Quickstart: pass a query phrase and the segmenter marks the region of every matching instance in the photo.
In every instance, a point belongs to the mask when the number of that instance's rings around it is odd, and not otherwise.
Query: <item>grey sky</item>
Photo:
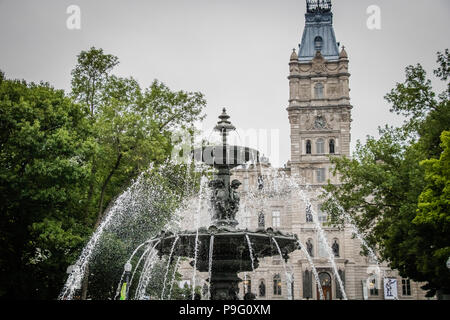
[[[305,0],[146,0],[114,0],[77,1],[53,0],[0,0],[0,68],[10,78],[23,78],[29,81],[48,81],[57,88],[70,90],[70,72],[76,62],[76,54],[92,46],[101,47],[108,53],[118,56],[121,62],[115,73],[121,76],[133,76],[146,88],[156,77],[174,90],[203,91],[208,102],[205,129],[213,126],[222,107],[227,107],[235,125],[245,129],[280,129],[280,160],[275,166],[282,166],[290,158],[289,125],[286,110],[289,86],[287,78],[289,57],[293,48],[298,48],[304,26]],[[389,113],[389,108],[383,97],[396,83],[404,79],[404,68],[409,64],[421,63],[432,77],[437,52],[449,47],[450,14],[450,0],[333,0],[334,26],[337,39],[346,49],[350,58],[352,118],[352,148],[357,138],[364,140],[367,134],[376,135],[378,126],[386,123],[399,124],[401,120]],[[81,8],[81,30],[68,30],[66,8],[73,3]],[[381,9],[381,30],[369,30],[366,26],[368,5],[378,5]]]

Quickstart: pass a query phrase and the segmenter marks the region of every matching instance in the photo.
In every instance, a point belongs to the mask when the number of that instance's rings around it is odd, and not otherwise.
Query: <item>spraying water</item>
[[[245,234],[249,250],[251,260],[252,270],[255,271],[254,264],[254,258],[253,251],[250,239],[248,235],[249,234]]]
[[[213,259],[214,241],[214,236],[213,234],[210,238],[209,256],[208,271],[209,286],[208,287],[208,300],[211,296],[211,285],[212,269]]]
[[[171,283],[169,291],[168,298],[167,300],[170,300],[171,298],[171,294],[173,289],[173,285],[175,281],[175,276],[178,269],[179,264],[181,257],[178,257],[176,262],[175,264],[174,271],[173,271]]]
[[[321,242],[323,243],[328,255],[328,258],[335,274],[335,276],[338,281],[341,291],[344,300],[348,300],[345,292],[343,283],[336,266],[334,259],[334,255],[329,245],[326,237],[322,227],[321,228],[320,223],[318,220],[318,216],[312,206],[310,201],[306,196],[304,191],[300,189],[300,194],[302,198],[306,205],[310,207],[311,212],[313,216],[313,220]]]
[[[306,247],[302,244],[300,240],[298,240],[298,243],[302,251],[306,257],[312,269],[313,274],[315,278],[316,282],[320,297],[321,300],[324,300],[324,296],[318,273],[314,264],[311,257],[306,249]]]
[[[164,295],[166,286],[166,282],[169,271],[171,261],[174,250],[177,242],[179,238],[179,236],[177,235],[172,245],[169,257],[168,256],[168,261],[166,271],[164,278],[163,287],[161,295],[161,300],[164,300]]]
[[[282,254],[281,250],[276,239],[272,237],[271,239],[275,244],[281,259],[285,273],[286,277],[287,290],[288,294],[288,300],[292,300],[292,294],[291,281],[292,283],[291,275],[292,274],[288,273],[287,267],[283,257]]]

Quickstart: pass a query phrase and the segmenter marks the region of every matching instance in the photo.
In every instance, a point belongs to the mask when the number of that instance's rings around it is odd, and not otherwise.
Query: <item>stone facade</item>
[[[333,250],[335,265],[344,285],[346,295],[348,299],[384,299],[383,277],[397,279],[398,299],[425,299],[425,292],[419,288],[422,284],[400,278],[398,273],[384,264],[380,265],[382,277],[374,280],[378,284],[371,291],[367,279],[373,275],[376,268],[375,262],[360,254],[362,249],[360,240],[352,238],[353,230],[349,225],[340,229],[326,226],[326,214],[320,210],[320,203],[314,193],[329,181],[339,184],[339,178],[331,174],[330,156],[350,156],[351,126],[351,112],[349,80],[350,76],[348,55],[344,47],[339,53],[332,25],[332,14],[330,10],[307,11],[305,30],[299,50],[299,57],[294,49],[289,60],[289,104],[287,109],[290,126],[291,157],[285,168],[278,170],[286,175],[300,177],[308,188],[308,196],[311,200],[312,208],[317,214],[327,239],[327,245]],[[297,194],[291,194],[289,201],[269,200],[263,212],[239,212],[241,222],[237,228],[255,230],[261,223],[261,214],[264,215],[264,227],[296,234],[303,245],[309,243],[313,262],[319,274],[324,294],[328,299],[339,299],[343,298],[335,270],[329,260],[326,248],[322,245],[315,225],[308,216],[308,210]],[[319,299],[319,294],[310,263],[301,250],[297,250],[291,254],[286,266],[289,274],[293,276],[293,283],[287,281],[283,263],[277,256],[260,260],[259,266],[255,271],[238,275],[244,280],[240,285],[241,297],[250,289],[258,299],[287,299],[291,290],[293,299]],[[241,201],[245,202],[247,191],[253,186],[257,186],[259,175],[266,179],[264,172],[270,171],[270,163],[262,163],[233,169],[233,179],[237,179],[244,183],[240,187]],[[186,280],[191,280],[192,269],[186,264],[182,269]],[[198,274],[196,284],[201,284],[208,276],[204,274]],[[312,46],[316,51],[312,57]]]

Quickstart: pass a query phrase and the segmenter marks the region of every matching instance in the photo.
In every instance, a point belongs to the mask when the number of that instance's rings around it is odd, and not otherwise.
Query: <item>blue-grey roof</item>
[[[299,61],[310,61],[316,54],[315,39],[320,36],[322,40],[321,53],[324,58],[328,60],[339,60],[339,51],[332,23],[333,16],[332,12],[309,12],[304,15],[306,21],[301,43],[299,46],[299,52],[298,57]]]

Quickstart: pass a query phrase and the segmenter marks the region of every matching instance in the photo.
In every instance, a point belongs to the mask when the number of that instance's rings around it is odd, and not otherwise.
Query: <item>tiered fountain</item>
[[[227,145],[227,135],[236,129],[231,123],[225,109],[223,109],[223,113],[219,116],[220,120],[214,129],[220,133],[222,138],[222,145],[204,147],[194,150],[193,155],[194,159],[205,163],[217,169],[213,180],[209,181],[209,186],[212,190],[211,203],[212,225],[208,228],[201,228],[197,230],[185,231],[175,234],[168,232],[163,232],[157,237],[160,241],[155,248],[160,256],[167,255],[171,258],[176,256],[193,258],[191,265],[201,272],[209,272],[210,294],[210,300],[233,300],[238,299],[238,283],[242,280],[236,275],[240,272],[251,272],[258,267],[258,259],[270,256],[281,255],[286,262],[288,258],[288,254],[298,249],[297,236],[276,231],[270,228],[251,230],[237,228],[238,223],[235,218],[239,208],[240,198],[237,189],[241,183],[237,180],[230,181],[230,169],[250,161],[259,161],[259,151],[245,147]]]

